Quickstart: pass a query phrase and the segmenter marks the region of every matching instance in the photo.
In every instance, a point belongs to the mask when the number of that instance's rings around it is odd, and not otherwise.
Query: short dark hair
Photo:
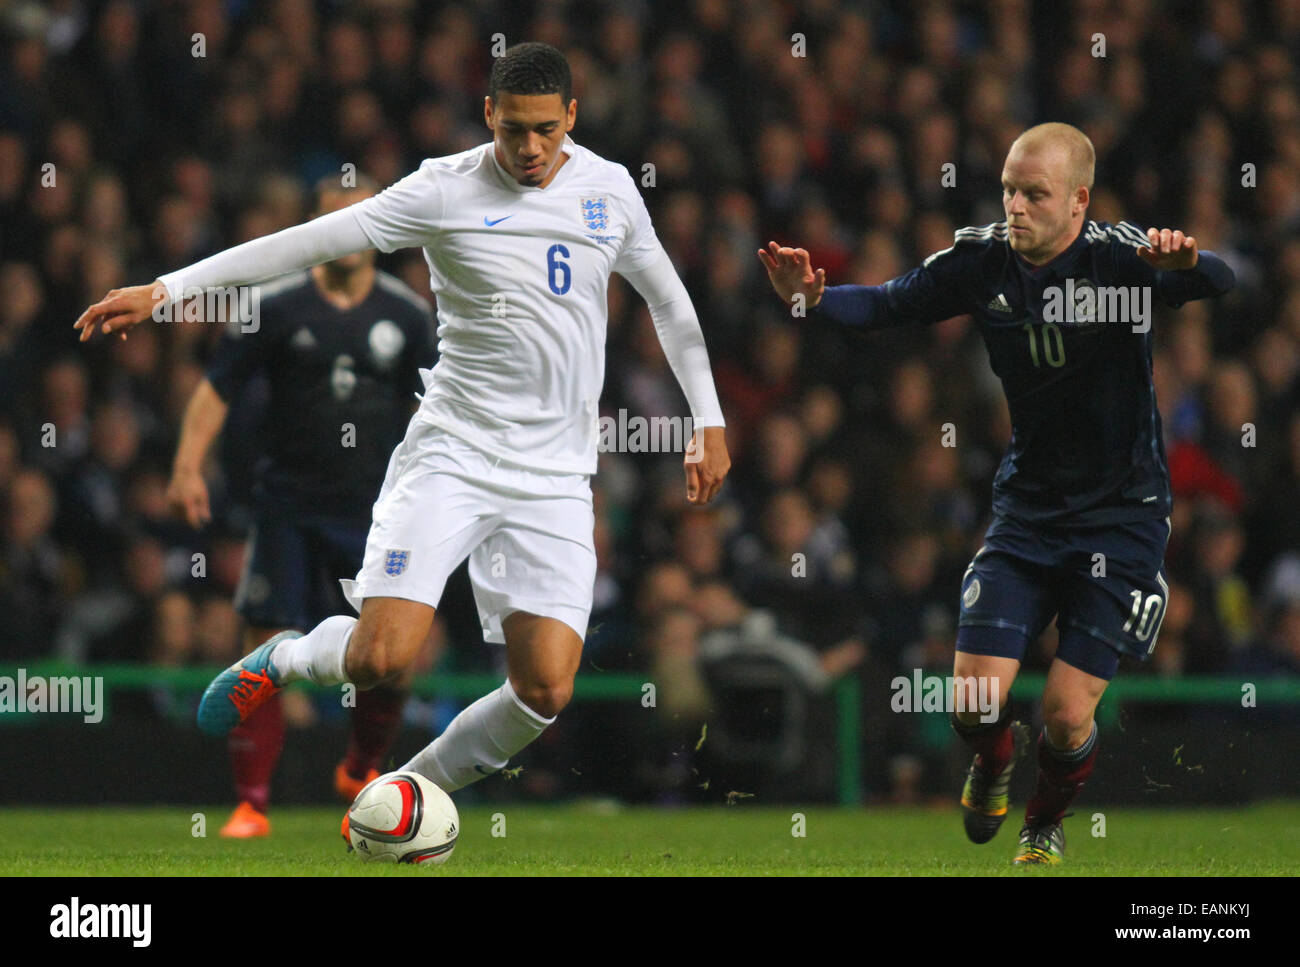
[[[567,107],[572,98],[572,85],[570,68],[563,54],[553,46],[538,42],[523,42],[508,48],[503,55],[495,60],[490,73],[489,94],[495,102],[500,91],[528,96],[558,93]]]

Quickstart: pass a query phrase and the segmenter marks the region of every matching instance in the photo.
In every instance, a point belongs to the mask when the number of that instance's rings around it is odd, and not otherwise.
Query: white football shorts
[[[362,566],[355,581],[341,581],[349,601],[359,612],[363,598],[385,596],[411,600],[437,607],[450,573],[468,556],[469,572],[485,640],[504,644],[502,621],[516,610],[560,620],[585,639],[592,602],[596,568],[592,498],[588,475],[542,472],[514,465],[487,454],[446,431],[415,418],[390,459],[384,483],[374,507]]]

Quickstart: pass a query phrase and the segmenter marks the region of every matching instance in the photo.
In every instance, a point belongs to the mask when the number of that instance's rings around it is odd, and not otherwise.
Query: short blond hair
[[[1052,147],[1059,147],[1065,152],[1069,162],[1072,188],[1082,186],[1091,191],[1094,183],[1096,154],[1092,142],[1082,131],[1071,125],[1059,122],[1048,122],[1031,127],[1020,134],[1013,143],[1009,152],[1020,148],[1022,152],[1033,152]]]

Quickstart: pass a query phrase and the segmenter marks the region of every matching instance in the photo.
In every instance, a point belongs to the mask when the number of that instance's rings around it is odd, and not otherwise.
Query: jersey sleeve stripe
[[[985,240],[991,238],[1005,238],[1007,233],[1005,221],[982,226],[971,226],[957,230],[954,235],[955,240]]]
[[[1127,222],[1120,222],[1115,228],[1121,240],[1133,245],[1137,248],[1149,247],[1150,243],[1149,239],[1146,234],[1132,224]]]

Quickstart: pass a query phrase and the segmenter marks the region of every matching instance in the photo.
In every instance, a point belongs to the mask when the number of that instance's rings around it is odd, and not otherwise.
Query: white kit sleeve
[[[695,426],[718,427],[725,426],[712,375],[707,351],[698,318],[686,289],[666,252],[659,246],[659,257],[641,269],[624,269],[620,271],[647,303],[660,342],[671,367],[687,399]]]
[[[169,302],[174,303],[197,290],[250,284],[275,277],[373,247],[351,209],[343,209],[302,224],[232,247],[184,268],[161,276],[159,280],[167,289]]]
[[[313,220],[230,248],[179,270],[160,277],[172,304],[181,299],[183,292],[249,284],[320,264],[352,253],[377,248],[387,253],[400,248],[429,244],[442,214],[442,198],[429,161],[422,167],[375,196]]]

